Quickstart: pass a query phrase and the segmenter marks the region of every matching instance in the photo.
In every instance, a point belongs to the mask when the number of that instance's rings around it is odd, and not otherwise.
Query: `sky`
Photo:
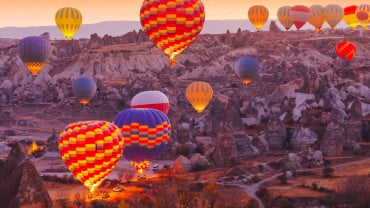
[[[143,0],[0,0],[0,27],[21,27],[55,25],[54,15],[58,9],[67,6],[76,8],[80,10],[83,16],[83,23],[88,24],[106,21],[139,21],[139,12]],[[248,8],[254,5],[261,4],[260,0],[203,0],[206,15],[206,19],[220,20],[241,19],[247,19]],[[301,0],[294,3],[309,6],[317,4],[324,6],[328,4],[338,4],[344,7],[350,5],[369,4],[368,0]],[[268,8],[270,15],[269,19],[276,19],[276,13],[279,7],[287,5],[293,6],[292,0],[264,0],[262,4]]]

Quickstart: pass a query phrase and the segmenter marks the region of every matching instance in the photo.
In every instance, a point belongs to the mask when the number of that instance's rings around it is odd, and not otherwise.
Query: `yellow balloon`
[[[344,15],[344,11],[342,7],[339,5],[333,4],[329,4],[331,5],[327,5],[324,9],[325,13],[325,16],[326,20],[331,28],[332,29],[334,29],[337,24],[341,21]]]
[[[310,7],[312,15],[308,21],[310,24],[314,26],[316,31],[320,31],[321,28],[325,21],[324,7],[323,7],[320,5],[313,5]]]
[[[262,28],[268,19],[269,15],[268,9],[264,6],[260,5],[257,5],[250,7],[248,11],[248,17],[250,21],[258,31]]]
[[[68,40],[72,39],[72,38],[78,30],[82,22],[82,16],[79,10],[69,7],[65,7],[58,10],[55,16],[55,21],[58,27],[61,32],[65,37]]]
[[[291,7],[289,6],[284,6],[279,8],[277,14],[279,22],[284,26],[286,30],[289,30],[293,24],[293,22],[290,13]]]
[[[356,15],[356,11],[357,7],[356,5],[352,5],[344,8],[344,14],[343,21],[353,29],[357,29],[356,28],[358,24],[358,20]]]
[[[186,92],[185,94],[187,99],[193,107],[198,113],[201,113],[206,107],[213,96],[213,92],[212,88],[208,83],[204,82],[197,81],[192,83],[186,88]]]

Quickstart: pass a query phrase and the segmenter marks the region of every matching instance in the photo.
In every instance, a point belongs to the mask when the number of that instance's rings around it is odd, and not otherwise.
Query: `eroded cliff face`
[[[44,185],[42,180],[33,164],[28,158],[22,145],[18,143],[14,143],[16,144],[12,144],[12,148],[8,157],[5,163],[1,166],[0,171],[0,195],[1,207],[8,208],[19,208],[23,207],[32,208],[52,208],[52,202],[49,195],[47,190]]]
[[[368,56],[370,49],[370,31],[335,30],[317,33],[312,31],[266,32],[248,32],[228,33],[220,35],[202,35],[177,58],[178,65],[169,67],[168,58],[148,40],[142,31],[136,31],[117,37],[92,35],[90,39],[66,41],[52,41],[53,50],[51,58],[36,78],[32,76],[17,56],[16,45],[18,40],[1,40],[0,55],[0,92],[1,114],[5,115],[1,121],[3,134],[9,126],[16,126],[15,134],[26,134],[18,120],[27,120],[25,127],[49,133],[54,129],[61,129],[70,122],[78,120],[97,119],[112,121],[117,112],[129,107],[130,100],[136,93],[146,90],[160,90],[169,96],[171,108],[168,115],[173,125],[172,142],[195,142],[196,136],[211,136],[214,142],[221,141],[222,135],[245,132],[252,137],[264,134],[264,140],[271,143],[261,147],[256,153],[265,152],[268,147],[273,149],[292,148],[302,149],[309,148],[328,150],[328,154],[340,152],[336,147],[357,148],[353,143],[366,137],[368,128],[361,128],[367,125],[363,118],[370,113],[369,99],[370,63]],[[197,114],[184,97],[186,85],[195,80],[207,81],[211,84],[215,95],[212,101],[202,114]],[[98,88],[96,94],[87,106],[82,107],[73,96],[71,85],[72,81],[81,76],[90,76],[96,81]],[[234,72],[236,60],[247,55],[255,57],[261,64],[261,70],[250,86],[243,85]],[[357,47],[357,54],[350,64],[339,59],[335,52],[335,45],[344,39],[354,42]],[[334,119],[340,117],[344,133],[341,139],[327,141],[332,132]],[[193,120],[191,133],[180,130],[180,124],[189,126]],[[163,157],[170,157],[174,156],[169,147]],[[296,135],[305,134],[302,140]],[[313,140],[306,137],[310,135],[315,135]],[[302,134],[295,128],[301,128]],[[361,135],[353,132],[362,131]]]

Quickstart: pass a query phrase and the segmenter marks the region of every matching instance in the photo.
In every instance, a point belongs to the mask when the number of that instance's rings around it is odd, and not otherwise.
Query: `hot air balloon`
[[[19,42],[17,47],[18,53],[21,59],[26,66],[31,71],[32,75],[37,75],[40,70],[41,70],[45,63],[49,58],[51,54],[51,46],[50,41],[42,37],[36,36],[30,36],[24,38]]]
[[[81,77],[73,81],[72,86],[72,90],[74,94],[79,100],[80,103],[84,105],[86,105],[89,101],[94,95],[96,91],[97,87],[94,81],[91,79],[87,77]]]
[[[170,65],[176,65],[176,57],[194,41],[202,29],[205,18],[204,8],[202,2],[198,0],[144,0],[140,12],[140,18],[142,27],[149,39],[169,57],[170,61]]]
[[[329,4],[331,5],[327,5],[324,9],[325,13],[325,17],[327,22],[331,28],[332,29],[334,29],[337,24],[341,21],[344,15],[344,11],[342,7],[340,5],[334,4]]]
[[[344,12],[343,21],[347,24],[353,29],[356,29],[358,22],[358,20],[356,14],[357,7],[356,5],[352,5],[344,8]]]
[[[162,153],[170,139],[171,129],[170,121],[166,115],[159,110],[142,108],[138,109],[131,109],[122,110],[114,119],[114,123],[121,129],[121,133],[124,139],[124,145],[125,147],[124,156],[137,171],[141,176],[150,165],[153,160],[154,160]]]
[[[55,21],[58,27],[61,32],[65,37],[68,40],[72,39],[72,38],[79,29],[80,26],[82,22],[82,16],[80,12],[80,11],[75,8],[67,7],[65,7],[58,10],[55,15]]]
[[[261,30],[261,29],[264,25],[268,19],[269,15],[269,11],[268,10],[265,6],[260,5],[257,5],[250,7],[248,11],[248,17],[251,23],[253,24],[257,31]]]
[[[290,12],[293,23],[296,27],[298,31],[308,20],[311,16],[311,10],[307,7],[303,5],[296,5],[292,7]]]
[[[323,7],[320,5],[312,5],[310,8],[312,15],[308,20],[309,23],[314,26],[316,31],[320,31],[321,28],[325,21],[324,7]]]
[[[185,94],[187,99],[193,107],[198,113],[201,113],[206,107],[213,96],[213,92],[212,88],[208,83],[204,82],[197,81],[192,83],[186,88],[186,92]]]
[[[356,46],[352,43],[348,41],[344,41],[339,43],[336,45],[336,52],[339,58],[345,58],[349,63],[354,56],[356,52]]]
[[[118,162],[122,154],[124,147],[123,145],[124,141],[119,128],[110,122],[102,121],[80,121],[67,125],[65,128],[60,134],[58,146],[62,160],[64,161],[67,167],[77,178],[80,181],[92,192],[96,189],[111,172]]]
[[[366,4],[362,4],[357,7],[356,14],[358,20],[361,24],[364,30],[370,22],[370,5]]]
[[[164,113],[167,114],[169,109],[169,101],[167,96],[163,93],[159,91],[145,91],[137,94],[132,98],[131,103],[131,108],[150,108],[159,110]]]
[[[258,61],[254,58],[250,57],[242,57],[244,58],[240,58],[236,63],[236,72],[238,76],[242,79],[245,84],[250,84],[253,78],[257,73],[260,67],[260,65]]]
[[[286,30],[289,30],[293,24],[290,13],[291,7],[289,6],[284,6],[279,8],[277,13],[278,19],[283,26],[284,26]]]

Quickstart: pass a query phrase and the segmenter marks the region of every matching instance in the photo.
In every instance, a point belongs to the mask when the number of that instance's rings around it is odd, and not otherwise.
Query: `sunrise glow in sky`
[[[80,10],[83,16],[83,23],[87,24],[113,20],[123,21],[127,20],[132,21],[139,21],[139,11],[143,0],[1,0],[0,13],[0,27],[16,26],[19,27],[55,25],[54,16],[59,8],[68,6],[76,8]],[[263,1],[257,0],[203,0],[206,14],[206,19],[220,20],[227,19],[247,19],[247,14],[249,7],[261,3],[269,9],[270,15],[269,19],[276,19],[276,13],[279,7],[286,5],[294,6],[291,0],[267,0]],[[309,6],[317,4],[324,6],[328,4],[338,4],[344,7],[350,5],[369,4],[368,0],[301,0],[294,3]]]

